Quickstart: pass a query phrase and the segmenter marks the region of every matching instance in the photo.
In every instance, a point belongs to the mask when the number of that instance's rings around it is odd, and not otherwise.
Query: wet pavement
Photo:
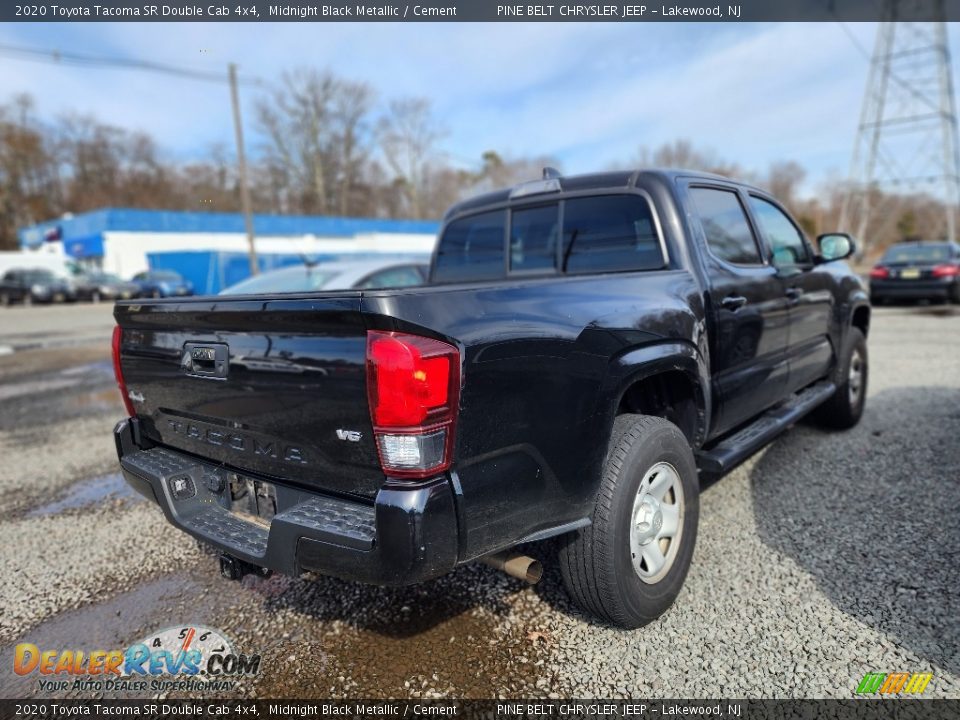
[[[29,509],[26,514],[27,517],[39,517],[59,514],[69,510],[85,508],[91,506],[127,500],[133,502],[146,501],[124,479],[122,474],[118,472],[80,481],[65,488],[54,501]]]
[[[129,490],[118,474],[111,429],[123,412],[112,376],[107,334],[102,343],[19,351],[0,359],[0,564],[15,571],[0,589],[0,693],[7,697],[44,697],[35,675],[20,677],[9,671],[18,641],[56,649],[115,650],[169,627],[219,628],[242,652],[262,654],[259,674],[239,681],[230,696],[331,698],[621,696],[849,697],[863,672],[904,669],[934,672],[928,696],[960,698],[960,601],[946,569],[960,553],[960,527],[944,514],[935,538],[922,541],[924,557],[913,574],[886,569],[896,554],[859,555],[861,542],[875,543],[898,513],[884,504],[883,487],[903,502],[912,496],[924,507],[960,501],[948,479],[960,476],[960,420],[960,318],[952,308],[884,308],[876,314],[870,342],[873,372],[867,414],[858,429],[838,435],[804,423],[702,494],[701,535],[689,579],[674,608],[649,627],[631,633],[609,628],[584,616],[566,600],[549,544],[532,550],[546,564],[545,580],[533,588],[476,563],[434,581],[407,588],[377,588],[319,576],[221,579],[216,557],[166,523],[159,509]],[[923,535],[922,525],[903,514],[889,536],[898,544]],[[800,522],[813,507],[822,522]],[[899,478],[911,478],[911,489],[893,487]],[[887,593],[887,575],[897,587]]]

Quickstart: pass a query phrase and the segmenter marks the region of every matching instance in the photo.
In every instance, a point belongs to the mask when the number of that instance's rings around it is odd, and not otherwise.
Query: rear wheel
[[[839,364],[834,379],[837,389],[833,395],[815,411],[814,418],[824,426],[841,429],[851,428],[858,423],[863,413],[867,389],[868,373],[868,356],[865,336],[859,328],[853,326],[849,331],[846,351]]]
[[[699,510],[699,487],[692,449],[683,433],[673,424],[661,418],[641,415],[622,415],[616,419],[591,525],[570,536],[560,550],[560,565],[566,587],[573,601],[586,611],[618,626],[634,629],[653,621],[670,607],[680,590],[688,572],[696,539]]]

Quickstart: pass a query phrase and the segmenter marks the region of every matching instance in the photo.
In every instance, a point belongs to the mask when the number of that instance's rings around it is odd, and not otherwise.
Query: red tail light
[[[960,275],[960,266],[948,264],[941,264],[934,267],[931,272],[932,276],[936,278],[955,277]]]
[[[381,465],[387,474],[398,477],[423,478],[446,470],[451,465],[455,422],[458,410],[460,379],[460,354],[457,348],[445,342],[403,333],[368,331],[367,348],[368,399]]]
[[[870,279],[886,279],[890,277],[890,272],[886,267],[876,266],[871,270],[870,275]]]
[[[115,376],[128,416],[132,417],[136,415],[132,402],[129,397],[122,371],[120,358],[120,354],[122,338],[122,330],[119,326],[115,326],[113,331],[112,342],[112,351],[113,365]]]

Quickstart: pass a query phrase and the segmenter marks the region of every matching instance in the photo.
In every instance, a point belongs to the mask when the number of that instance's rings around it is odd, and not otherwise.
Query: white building
[[[127,278],[145,269],[171,269],[191,280],[198,292],[213,293],[246,277],[250,273],[243,215],[237,214],[120,209],[102,209],[25,228],[20,231],[21,245],[25,251],[59,256],[85,267],[98,268]],[[262,270],[302,261],[303,255],[320,260],[381,254],[426,257],[433,251],[439,223],[431,221],[391,220],[306,216],[255,215],[254,220],[256,248]]]

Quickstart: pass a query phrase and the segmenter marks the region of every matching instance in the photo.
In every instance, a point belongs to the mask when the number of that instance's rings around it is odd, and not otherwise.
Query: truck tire
[[[814,412],[814,420],[823,426],[838,429],[848,429],[856,425],[862,417],[866,397],[868,374],[868,354],[865,336],[858,327],[850,327],[846,351],[834,377],[837,388],[834,394],[818,408]]]
[[[560,548],[559,558],[564,583],[573,601],[585,611],[620,627],[635,628],[653,621],[669,608],[681,589],[690,565],[696,539],[699,511],[699,484],[693,453],[689,443],[678,427],[662,418],[642,415],[620,415],[615,421],[591,525],[572,534]]]

